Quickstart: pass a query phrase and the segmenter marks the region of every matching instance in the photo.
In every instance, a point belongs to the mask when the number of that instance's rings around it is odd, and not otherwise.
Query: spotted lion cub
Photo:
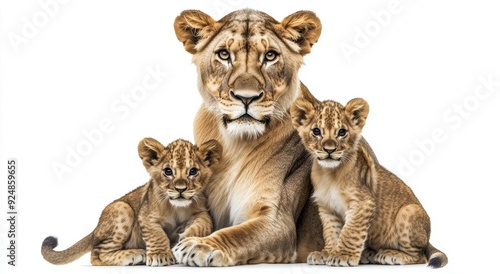
[[[187,141],[179,139],[165,147],[157,141],[151,138],[145,138],[138,144],[138,151],[143,163],[151,178],[147,183],[109,204],[103,211],[96,227],[91,233],[64,251],[53,251],[58,243],[56,237],[48,237],[43,241],[41,252],[44,258],[49,262],[55,264],[65,264],[73,261],[91,250],[91,265],[130,265],[145,264],[149,266],[160,266],[174,264],[175,259],[170,249],[176,240],[191,237],[201,237],[209,235],[213,229],[212,222],[206,208],[206,200],[203,194],[204,187],[212,173],[210,166],[218,162],[222,153],[222,147],[219,142],[212,140],[206,142],[198,147]]]
[[[447,264],[447,256],[429,244],[430,230],[430,218],[410,188],[397,177],[379,164],[359,143],[362,129],[365,123],[369,110],[368,102],[360,98],[350,100],[345,107],[335,101],[328,101],[313,103],[303,99],[298,99],[291,108],[291,114],[294,126],[298,131],[305,146],[315,158],[311,173],[311,179],[314,189],[313,195],[319,207],[319,212],[323,227],[324,249],[310,253],[307,260],[308,264],[324,264],[332,266],[353,266],[363,263],[390,264],[390,265],[427,263],[432,267],[441,267]]]

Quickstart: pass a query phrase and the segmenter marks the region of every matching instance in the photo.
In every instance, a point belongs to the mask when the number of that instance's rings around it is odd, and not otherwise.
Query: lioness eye
[[[313,135],[318,136],[322,135],[321,134],[321,130],[318,128],[313,128],[312,131]]]
[[[165,168],[163,171],[164,175],[168,176],[172,176],[173,174],[173,172],[171,168]]]
[[[337,135],[341,137],[346,135],[347,131],[348,130],[341,128],[343,129],[339,129]]]
[[[225,61],[229,60],[230,56],[229,52],[227,50],[223,49],[217,52],[217,55],[220,59]]]
[[[189,171],[189,175],[192,176],[196,175],[198,173],[198,169],[194,168],[191,168]]]
[[[265,61],[269,62],[273,61],[277,58],[278,54],[279,53],[275,53],[277,52],[271,50],[271,51],[266,52],[265,57]]]

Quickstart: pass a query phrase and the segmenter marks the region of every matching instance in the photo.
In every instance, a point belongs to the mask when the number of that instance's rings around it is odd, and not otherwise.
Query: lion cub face
[[[345,161],[354,153],[369,111],[369,107],[367,102],[360,98],[355,98],[348,102],[344,108],[340,103],[333,101],[325,101],[314,104],[304,99],[299,99],[291,106],[291,114],[294,127],[297,129],[305,146],[317,160],[322,167],[329,168],[335,168]]]
[[[199,147],[187,141],[179,139],[169,144],[165,147],[153,138],[145,138],[139,143],[138,150],[140,156],[146,169],[150,175],[155,188],[161,190],[172,205],[182,207],[190,205],[192,201],[203,192],[205,185],[212,173],[210,166],[218,162],[222,154],[222,147],[220,143],[214,140],[210,140],[204,143]]]

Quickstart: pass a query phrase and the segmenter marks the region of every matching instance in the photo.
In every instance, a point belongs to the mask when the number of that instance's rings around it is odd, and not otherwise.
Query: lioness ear
[[[291,107],[290,112],[292,118],[292,122],[295,128],[297,128],[304,125],[309,123],[313,117],[315,109],[313,104],[307,100],[302,98],[299,98],[293,103]]]
[[[138,151],[139,155],[142,160],[143,164],[146,168],[148,170],[151,166],[155,165],[157,161],[161,151],[165,149],[163,145],[156,140],[152,138],[143,138],[145,139],[141,140],[138,146]]]
[[[212,140],[207,141],[201,145],[199,147],[199,151],[198,151],[200,159],[208,166],[212,166],[214,164],[219,162],[222,156],[222,145],[217,141],[212,139]]]
[[[345,108],[345,112],[347,116],[350,120],[353,126],[356,126],[361,130],[365,124],[367,116],[369,112],[369,107],[368,102],[361,98],[356,98],[351,100],[347,103],[347,104]]]
[[[194,55],[197,51],[196,46],[201,39],[206,37],[212,33],[216,30],[216,21],[206,14],[200,11],[196,10],[185,10],[178,16],[176,18],[174,22],[174,29],[177,37],[179,41],[183,43],[185,50]]]
[[[314,43],[316,43],[319,38],[321,33],[322,27],[321,23],[318,17],[313,12],[309,11],[298,11],[288,16],[282,20],[281,25],[284,30],[282,33],[283,37],[292,41],[297,44],[300,48],[300,53],[303,55],[309,54]]]

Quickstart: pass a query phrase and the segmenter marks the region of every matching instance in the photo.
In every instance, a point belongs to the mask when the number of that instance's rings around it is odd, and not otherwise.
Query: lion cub
[[[91,250],[91,265],[130,265],[145,264],[149,266],[160,266],[174,264],[175,259],[171,251],[171,246],[177,240],[193,236],[200,237],[209,235],[213,228],[212,221],[207,211],[205,198],[203,192],[205,185],[212,173],[209,167],[219,161],[222,153],[222,147],[219,142],[212,140],[206,142],[198,147],[187,141],[178,139],[165,147],[157,141],[151,138],[145,138],[138,144],[138,151],[143,163],[151,178],[146,184],[134,190],[108,205],[103,211],[96,228],[88,235],[64,251],[53,251],[58,243],[56,237],[48,237],[43,241],[41,252],[44,258],[49,262],[55,264],[65,264],[73,261]]]
[[[354,266],[361,263],[392,264],[390,265],[428,263],[429,266],[437,268],[448,264],[446,255],[433,247],[429,242],[430,232],[430,218],[410,188],[397,177],[379,164],[359,143],[361,132],[369,111],[368,103],[364,99],[357,98],[349,101],[345,107],[335,101],[326,101],[319,103],[312,103],[303,99],[298,99],[291,108],[292,123],[298,131],[305,146],[315,158],[311,173],[311,178],[314,189],[313,195],[319,207],[319,213],[323,226],[324,250],[310,253],[307,260],[309,264],[326,264],[332,266]]]

